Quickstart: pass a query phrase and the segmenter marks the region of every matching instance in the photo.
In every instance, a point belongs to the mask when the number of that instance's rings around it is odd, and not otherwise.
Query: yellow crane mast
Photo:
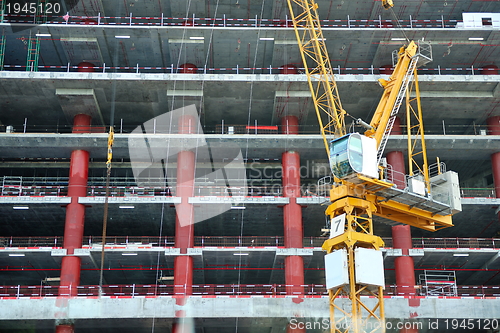
[[[431,60],[429,44],[410,42],[395,54],[396,66],[388,81],[380,78],[379,82],[385,91],[369,124],[359,119],[357,123],[367,128],[364,134],[354,133],[346,134],[345,121],[346,111],[342,108],[318,15],[318,6],[314,0],[287,0],[289,9],[325,147],[329,158],[331,170],[335,181],[330,192],[330,204],[325,213],[330,217],[331,225],[330,238],[324,242],[323,248],[327,253],[325,259],[326,283],[329,293],[331,332],[385,332],[383,300],[384,276],[382,255],[380,249],[385,243],[373,232],[373,215],[379,216],[391,221],[407,224],[431,231],[452,226],[451,215],[461,210],[457,174],[450,171],[445,174],[429,177],[418,88],[415,68]],[[417,157],[423,156],[424,164],[419,171],[409,175],[407,188],[399,189],[388,179],[381,164],[385,146],[396,116],[402,104],[406,104],[409,164],[412,169]],[[392,8],[392,0],[381,0],[385,9]],[[410,99],[409,87],[415,87],[416,98]],[[375,303],[365,302],[364,295],[376,299]],[[416,108],[411,105],[412,100],[417,103]]]

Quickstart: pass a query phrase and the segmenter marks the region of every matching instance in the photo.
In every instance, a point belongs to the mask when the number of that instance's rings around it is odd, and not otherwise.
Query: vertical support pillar
[[[84,150],[74,150],[71,155],[69,180],[68,189],[68,195],[71,199],[71,203],[67,205],[66,210],[64,237],[63,247],[67,250],[67,255],[62,258],[60,280],[59,295],[64,296],[77,296],[77,287],[80,282],[81,257],[74,256],[74,250],[82,247],[84,229],[85,206],[78,203],[78,197],[86,197],[87,191],[89,152]],[[74,117],[73,133],[90,133],[91,116],[83,114],[79,114]],[[55,327],[57,333],[72,333],[74,329],[72,325],[59,325]]]
[[[393,243],[393,247],[396,249],[402,249],[403,256],[395,258],[396,288],[397,295],[409,296],[410,295],[415,295],[415,280],[414,263],[413,258],[409,256],[409,249],[412,248],[411,231],[409,225],[400,225],[392,227]],[[387,154],[387,161],[392,167],[394,184],[400,189],[404,189],[406,185],[405,178],[405,166],[403,153],[400,151],[395,151]],[[396,117],[391,134],[396,135],[401,135],[402,133],[400,117]],[[399,332],[407,332],[402,330]]]
[[[187,249],[194,247],[194,208],[192,204],[188,203],[188,198],[194,196],[195,162],[195,154],[191,151],[182,151],[178,153],[177,172],[177,196],[181,198],[181,203],[176,205],[175,245],[180,250],[181,256],[174,258],[174,295],[188,295],[192,294],[193,267],[193,258],[187,255]],[[195,134],[197,121],[193,116],[181,116],[178,123],[179,129],[179,134]],[[178,302],[183,303],[183,300],[179,297]]]
[[[282,134],[291,134],[295,135],[299,134],[299,124],[298,117],[296,116],[286,116],[281,119],[281,128]]]
[[[412,243],[410,227],[409,225],[397,225],[392,227],[393,248],[398,249],[402,249],[402,256],[395,258],[396,289],[397,296],[415,296],[416,292],[415,285],[415,275],[413,258],[409,255],[409,251],[412,247]],[[420,330],[413,328],[403,328],[398,331],[401,333],[418,333]],[[409,299],[409,306],[419,306],[419,299]]]
[[[500,151],[492,154],[491,156],[492,170],[495,189],[496,197],[500,199]],[[500,135],[500,116],[495,116],[487,119],[488,131],[488,135]],[[500,214],[499,217],[500,219]]]
[[[412,247],[412,243],[410,227],[409,225],[397,225],[392,227],[393,248],[398,249],[402,249],[402,256],[396,257],[395,262],[396,284],[397,294],[403,296],[415,295],[415,278],[413,258],[409,256],[409,251]]]
[[[73,333],[74,331],[74,327],[71,325],[59,325],[57,326],[56,327],[56,333]]]
[[[283,195],[289,198],[290,202],[284,206],[284,244],[286,248],[303,248],[302,208],[297,202],[297,197],[301,197],[300,180],[300,155],[294,151],[287,151],[282,154],[283,184]],[[304,269],[303,258],[300,256],[287,256],[285,259],[285,283],[292,287],[287,288],[287,293],[295,295],[303,295],[303,287],[299,287],[304,284]],[[282,119],[282,134],[298,134],[298,118],[295,116],[287,116]],[[300,332],[300,330],[293,330],[293,332]]]
[[[405,176],[406,173],[405,168],[405,163],[404,154],[400,151],[393,151],[386,154],[387,163],[393,168],[389,172],[389,179],[396,185],[398,189],[403,189],[406,187]],[[391,134],[394,135],[402,135],[401,123],[399,117],[396,117]]]

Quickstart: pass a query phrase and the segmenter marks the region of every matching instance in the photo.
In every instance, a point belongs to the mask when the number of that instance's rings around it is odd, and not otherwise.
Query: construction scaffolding
[[[458,296],[456,278],[455,271],[444,271],[424,270],[424,273],[419,275],[419,284],[423,287],[421,292],[423,296]]]

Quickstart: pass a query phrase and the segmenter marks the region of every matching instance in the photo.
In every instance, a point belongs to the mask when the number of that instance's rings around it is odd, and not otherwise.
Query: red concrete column
[[[395,258],[396,288],[397,295],[404,296],[416,296],[414,263],[413,258],[409,256],[409,251],[412,247],[412,243],[410,227],[409,225],[397,225],[392,227],[393,249],[402,249],[402,256]],[[401,333],[418,333],[420,330],[412,328],[408,329],[403,328],[398,331]],[[420,306],[420,299],[409,299],[409,306]]]
[[[297,152],[291,151],[282,153],[283,186],[283,195],[289,198],[290,202],[284,206],[284,244],[286,248],[303,248],[302,208],[296,201],[297,197],[301,197],[300,180],[300,156]],[[303,288],[299,286],[304,285],[304,269],[303,258],[300,256],[289,256],[285,258],[285,281],[286,285],[294,286],[287,289],[288,294],[303,294]],[[287,116],[282,119],[282,134],[298,134],[298,118],[295,116]],[[299,330],[293,330],[293,332],[302,332]]]
[[[496,197],[500,199],[500,152],[498,152],[491,155],[492,170],[495,189]]]
[[[296,202],[296,198],[301,196],[300,181],[300,156],[297,152],[291,151],[282,153],[283,185],[283,192],[284,196],[289,198],[290,203],[284,206],[284,237],[285,247],[290,248],[301,248],[303,240],[302,219],[302,214],[301,207]]]
[[[401,126],[401,119],[397,116],[396,115],[392,130],[391,131],[391,135],[402,135],[403,133]]]
[[[71,199],[71,203],[67,205],[66,212],[63,247],[67,250],[67,255],[62,258],[60,278],[60,282],[59,295],[77,296],[77,287],[80,283],[80,275],[81,261],[80,257],[73,255],[75,249],[81,248],[83,239],[84,230],[85,206],[78,203],[78,197],[86,197],[87,191],[89,152],[82,150],[75,150],[71,153],[68,191],[68,195]],[[73,133],[90,133],[91,117],[84,114],[79,114],[74,117],[73,129]],[[74,333],[74,325],[56,325],[56,333]]]
[[[298,326],[302,326],[304,325],[293,324],[295,325],[287,325],[286,329],[286,333],[305,333],[306,331],[305,327],[303,328],[299,328]],[[299,322],[301,321],[297,321],[297,323]],[[295,326],[293,327],[291,326]],[[295,327],[296,325],[297,327]]]
[[[188,203],[189,197],[194,197],[195,161],[195,154],[191,151],[182,151],[178,153],[177,172],[177,196],[181,198],[181,203],[176,205],[176,218],[175,245],[183,255],[179,256],[174,259],[174,293],[178,295],[187,295],[192,294],[193,266],[193,257],[185,255],[188,248],[194,247],[194,209],[193,205]],[[194,116],[182,116],[179,120],[178,125],[180,134],[190,134],[195,133],[197,120]]]
[[[77,114],[74,118],[73,128],[72,129],[72,133],[90,133],[91,131],[91,118],[89,115],[83,114]]]
[[[57,325],[56,328],[56,333],[73,333],[74,331],[74,327],[71,325]]]
[[[282,118],[281,117],[281,122],[282,134],[299,134],[299,124],[298,117],[296,116],[286,116]]]
[[[402,333],[418,333],[419,331],[418,329],[414,328],[407,329],[403,328],[404,329],[400,329],[399,332]]]
[[[494,116],[487,119],[488,133],[488,134],[493,135],[500,135],[500,116]]]
[[[496,196],[498,198],[500,198],[500,152],[497,152],[491,155],[492,169],[494,183]],[[487,119],[488,131],[489,135],[500,135],[500,116],[495,116]],[[500,220],[500,213],[499,218]]]
[[[398,189],[403,189],[406,187],[405,178],[405,163],[404,154],[400,151],[393,151],[386,154],[387,163],[392,167],[389,171],[389,179],[395,184]]]
[[[80,282],[80,257],[73,256],[74,250],[81,247],[83,238],[84,228],[85,206],[78,203],[78,197],[86,197],[87,189],[89,154],[86,150],[76,150],[71,153],[68,191],[68,195],[71,199],[71,203],[66,206],[66,214],[63,247],[67,250],[67,254],[62,260],[60,282],[60,294],[75,296],[77,292],[76,287]],[[90,131],[91,116],[80,114],[74,117],[73,133],[85,133]]]
[[[415,275],[413,258],[409,256],[409,251],[412,247],[412,243],[410,227],[409,225],[397,225],[392,227],[393,249],[402,249],[402,256],[395,258],[396,288],[397,294],[404,296],[415,295]]]
[[[405,161],[404,154],[400,151],[394,151],[386,154],[387,163],[393,168],[389,170],[389,179],[392,180],[398,189],[403,189],[406,187],[405,178],[406,171],[405,170]],[[402,135],[401,122],[399,117],[396,117],[391,133],[393,135]]]

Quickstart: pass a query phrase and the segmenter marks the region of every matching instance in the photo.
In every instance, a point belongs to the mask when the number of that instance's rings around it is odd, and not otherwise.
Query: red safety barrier
[[[131,26],[135,25],[168,26],[190,27],[199,26],[244,27],[264,27],[289,28],[293,27],[292,23],[290,19],[280,20],[281,19],[248,18],[228,18],[224,16],[219,18],[204,18],[190,17],[186,18],[174,17],[165,17],[162,12],[159,16],[81,16],[71,15],[67,16],[57,15],[51,15],[47,16],[47,23],[54,24],[83,24],[112,25],[127,25]],[[399,21],[397,27],[392,20],[356,20],[348,18],[344,20],[337,19],[333,20],[320,20],[321,27],[362,28],[394,28],[398,27],[409,28],[450,28],[455,27],[459,21],[455,20],[417,20],[411,19]],[[3,23],[37,23],[36,21],[40,19],[32,15],[9,13],[4,15]]]

